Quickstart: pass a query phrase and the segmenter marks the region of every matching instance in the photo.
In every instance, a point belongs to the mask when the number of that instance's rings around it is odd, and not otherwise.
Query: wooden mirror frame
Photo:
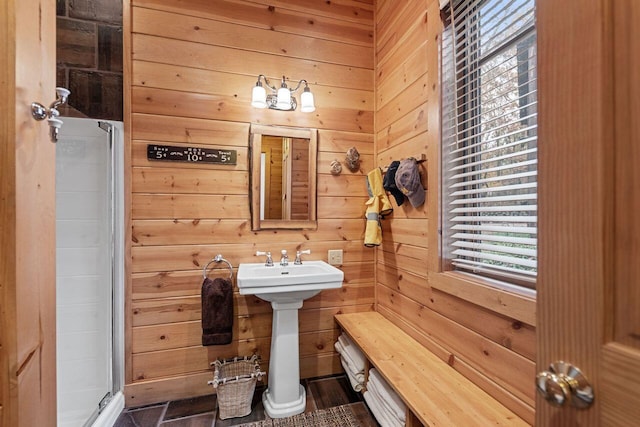
[[[317,179],[317,129],[307,128],[292,128],[260,125],[252,124],[250,134],[250,150],[251,205],[252,227],[253,231],[269,229],[317,229],[316,197]],[[309,192],[308,196],[309,206],[309,220],[286,220],[260,219],[260,209],[261,161],[260,157],[262,146],[262,139],[263,135],[281,137],[309,139]]]

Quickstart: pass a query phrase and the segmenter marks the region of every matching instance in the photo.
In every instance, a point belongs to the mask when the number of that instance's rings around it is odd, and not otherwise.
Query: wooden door
[[[539,278],[538,301],[538,371],[544,371],[552,361],[563,360],[578,366],[591,381],[595,395],[594,404],[587,410],[554,407],[539,397],[536,403],[536,426],[636,426],[640,421],[640,79],[640,3],[636,0],[539,0],[537,9],[539,58]]]
[[[38,101],[48,106],[55,98],[55,2],[44,0],[3,0],[0,12],[0,217],[1,225],[0,242],[0,425],[9,427],[36,426],[56,426],[55,271],[55,145],[49,141],[47,122],[36,122],[30,115],[30,102]]]

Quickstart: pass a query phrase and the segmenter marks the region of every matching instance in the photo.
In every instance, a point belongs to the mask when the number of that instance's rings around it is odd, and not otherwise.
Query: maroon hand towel
[[[230,279],[216,278],[213,280],[206,278],[203,283],[201,292],[202,302],[202,346],[217,345],[223,345],[231,343],[232,339],[233,317],[233,286]]]

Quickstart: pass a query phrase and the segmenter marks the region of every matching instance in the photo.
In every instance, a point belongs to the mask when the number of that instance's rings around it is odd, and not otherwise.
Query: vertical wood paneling
[[[599,358],[598,351],[603,341],[604,320],[601,309],[605,293],[604,284],[609,278],[606,260],[611,252],[610,241],[611,232],[606,226],[612,200],[611,183],[607,181],[612,152],[611,145],[603,143],[613,137],[608,114],[611,100],[606,83],[610,66],[610,44],[602,31],[589,31],[588,27],[605,27],[608,2],[597,0],[582,2],[578,10],[572,2],[563,4],[564,11],[573,10],[570,19],[559,19],[557,3],[545,0],[538,3],[537,14],[545,24],[538,33],[539,55],[539,114],[540,118],[539,139],[546,142],[539,147],[539,266],[538,284],[539,371],[545,370],[552,361],[566,360],[588,373],[592,386],[597,394],[601,377],[590,374],[598,372]],[[567,425],[599,426],[600,401],[586,412],[570,408],[560,411],[539,399],[535,423],[540,426]],[[588,79],[575,78],[580,75],[589,75]],[[569,305],[575,309],[566,310]]]
[[[0,239],[0,426],[53,426],[56,422],[56,371],[55,258],[55,146],[50,141],[46,124],[31,120],[29,106],[34,101],[48,104],[54,94],[55,81],[55,33],[55,4],[39,0],[7,0],[0,6],[0,59],[0,112],[2,116],[0,128],[0,219],[2,226]]]
[[[236,266],[241,262],[256,262],[255,251],[312,249],[307,259],[326,259],[327,249],[344,249],[345,288],[324,293],[306,302],[300,314],[302,377],[317,376],[342,371],[331,344],[336,335],[334,313],[371,310],[374,299],[374,252],[362,244],[364,202],[367,197],[364,172],[344,170],[342,176],[330,176],[328,166],[335,157],[343,162],[346,151],[354,145],[362,155],[367,168],[373,167],[373,2],[339,0],[325,3],[300,0],[263,4],[254,1],[202,0],[134,0],[132,8],[124,8],[132,20],[126,29],[131,75],[127,94],[130,99],[130,127],[131,264],[129,272],[127,343],[128,374],[126,392],[128,405],[211,393],[211,389],[195,385],[214,358],[258,352],[268,359],[271,307],[257,298],[235,295],[234,341],[228,346],[200,347],[200,302],[201,268],[218,252]],[[251,123],[318,128],[318,159],[318,230],[251,231],[249,204],[249,127]],[[311,114],[254,109],[250,105],[251,90],[259,73],[273,78],[307,79],[316,99],[317,110]],[[213,148],[221,146],[238,151],[238,164],[234,166],[154,162],[146,159],[147,143],[168,143]],[[181,379],[194,386],[191,392],[175,386]]]
[[[640,416],[640,342],[638,317],[640,234],[637,218],[640,184],[638,138],[640,134],[638,121],[640,92],[637,76],[638,58],[640,54],[639,32],[640,6],[637,1],[599,0],[563,2],[562,6],[547,0],[540,0],[537,6],[538,19],[545,24],[539,26],[539,132],[541,144],[539,154],[539,297],[538,371],[545,370],[552,361],[565,360],[580,368],[588,378],[596,399],[586,411],[572,408],[557,409],[539,397],[535,425],[627,426],[636,425]],[[570,10],[572,14],[563,19],[557,17]]]
[[[533,377],[535,364],[535,329],[493,311],[431,288],[429,284],[430,273],[438,273],[437,253],[439,244],[437,233],[438,213],[439,75],[438,46],[441,27],[438,1],[413,0],[400,3],[388,1],[377,1],[376,36],[376,110],[375,114],[376,160],[381,167],[401,158],[427,156],[421,168],[423,186],[428,191],[425,206],[414,208],[407,201],[400,207],[396,207],[390,219],[383,220],[383,243],[377,251],[377,269],[376,302],[377,310],[449,362],[453,367],[529,422],[533,422],[534,389],[529,379]]]
[[[0,57],[5,58],[0,65],[0,81],[7,83],[0,85],[0,113],[4,117],[0,122],[0,193],[3,201],[0,205],[0,216],[4,225],[0,230],[0,247],[2,254],[0,261],[0,307],[4,307],[0,315],[0,424],[15,424],[17,420],[17,400],[9,399],[11,387],[8,379],[15,360],[14,356],[17,332],[11,325],[15,316],[15,287],[8,287],[6,283],[16,283],[14,243],[16,239],[16,212],[14,204],[15,192],[15,107],[15,62],[16,54],[14,45],[2,42],[0,46]],[[15,37],[14,2],[6,1],[0,11],[0,39],[5,40]]]
[[[640,20],[640,4],[628,0],[624,2],[616,2],[614,15],[615,73],[614,79],[615,83],[616,157],[615,161],[616,169],[615,183],[617,193],[621,195],[616,198],[616,236],[619,248],[616,261],[616,303],[615,340],[640,349],[640,313],[637,309],[640,305],[640,267],[635,261],[640,257],[640,227],[635,214],[640,208],[640,169],[635,166],[640,157],[640,148],[637,143],[627,143],[640,140],[640,122],[636,119],[640,113],[640,101],[638,97],[640,90],[640,81],[629,74],[629,70],[637,70],[640,65],[640,31],[636,25]]]

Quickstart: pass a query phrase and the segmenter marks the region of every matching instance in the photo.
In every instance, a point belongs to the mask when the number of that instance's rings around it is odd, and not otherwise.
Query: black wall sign
[[[224,164],[235,165],[237,160],[237,150],[228,150],[188,147],[183,147],[149,144],[147,146],[147,156],[148,160],[170,161],[177,161],[193,163],[203,163]]]

